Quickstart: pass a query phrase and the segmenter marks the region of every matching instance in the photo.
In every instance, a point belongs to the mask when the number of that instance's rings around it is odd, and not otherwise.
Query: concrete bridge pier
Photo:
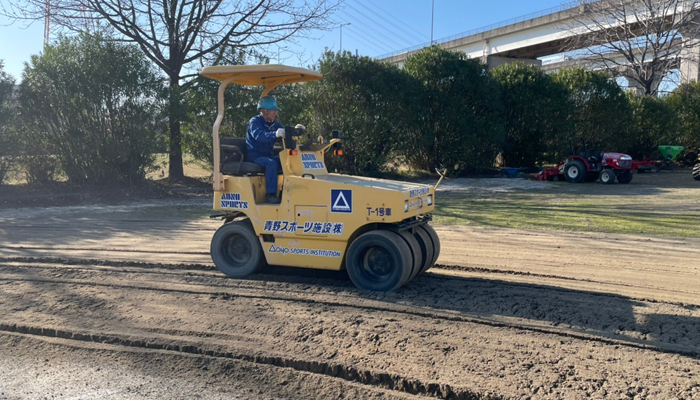
[[[694,17],[689,27],[680,31],[682,39],[682,45],[680,63],[680,84],[700,81],[700,15]]]
[[[684,47],[681,51],[680,70],[680,82],[681,84],[700,81],[700,38],[696,37],[684,41]]]

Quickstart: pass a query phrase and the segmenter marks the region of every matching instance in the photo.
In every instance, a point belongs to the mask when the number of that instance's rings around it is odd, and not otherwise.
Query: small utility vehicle
[[[632,168],[632,157],[626,154],[610,152],[587,152],[585,141],[581,138],[581,146],[578,152],[576,150],[572,140],[571,145],[571,155],[563,162],[558,165],[558,173],[564,176],[567,181],[573,183],[577,183],[585,181],[593,182],[599,179],[603,184],[613,184],[616,178],[620,184],[630,183],[632,179],[631,166]]]

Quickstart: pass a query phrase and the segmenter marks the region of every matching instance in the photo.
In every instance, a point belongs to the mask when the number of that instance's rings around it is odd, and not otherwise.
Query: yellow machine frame
[[[279,154],[283,173],[278,176],[278,190],[281,194],[281,204],[265,204],[265,176],[234,176],[221,174],[219,129],[224,117],[224,90],[231,83],[255,86],[265,86],[262,97],[279,84],[319,80],[323,76],[315,71],[279,65],[205,67],[199,74],[221,81],[218,92],[218,113],[213,129],[214,169],[213,178],[214,196],[213,209],[221,211],[228,222],[238,217],[247,217],[261,246],[267,264],[275,265],[334,270],[342,270],[347,249],[356,237],[368,231],[385,228],[397,231],[426,223],[434,207],[434,186],[329,173],[325,161],[325,154],[340,142],[339,137],[326,141],[321,136],[317,142],[283,149]]]

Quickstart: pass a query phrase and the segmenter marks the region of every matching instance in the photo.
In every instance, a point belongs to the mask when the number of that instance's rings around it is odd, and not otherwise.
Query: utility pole
[[[430,42],[431,47],[433,43],[433,36],[434,18],[434,0],[432,0],[431,19],[431,27]]]
[[[343,26],[347,26],[352,24],[350,23],[340,24],[340,52],[341,54],[343,49],[342,44],[342,30]]]
[[[50,0],[46,0],[45,5],[45,16],[44,37],[44,47],[45,47],[49,44],[50,20]]]

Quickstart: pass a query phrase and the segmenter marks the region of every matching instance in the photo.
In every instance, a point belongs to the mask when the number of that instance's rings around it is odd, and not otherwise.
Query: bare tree
[[[243,49],[263,46],[284,41],[315,29],[323,29],[329,26],[328,16],[342,0],[194,0],[0,0],[1,13],[16,20],[43,20],[48,13],[53,26],[74,31],[83,31],[93,23],[108,24],[120,39],[136,43],[148,58],[158,66],[167,76],[169,81],[169,113],[170,135],[169,174],[172,179],[179,179],[183,177],[180,123],[182,114],[181,105],[182,96],[192,83],[199,63],[206,57],[210,63],[216,63],[224,52],[233,48]]]
[[[625,77],[641,93],[648,95],[656,95],[660,82],[673,69],[679,68],[681,62],[697,62],[697,57],[691,57],[692,50],[698,46],[699,14],[700,1],[696,0],[577,0],[579,13],[574,15],[567,50],[576,52],[589,63],[609,72],[613,77]]]

